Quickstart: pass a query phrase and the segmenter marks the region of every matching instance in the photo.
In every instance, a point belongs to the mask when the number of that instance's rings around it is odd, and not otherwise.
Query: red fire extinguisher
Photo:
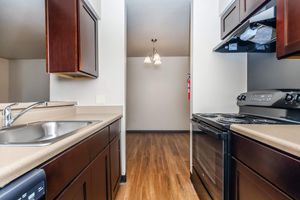
[[[191,77],[189,72],[188,74],[187,86],[188,92],[188,100],[190,100],[191,94]]]

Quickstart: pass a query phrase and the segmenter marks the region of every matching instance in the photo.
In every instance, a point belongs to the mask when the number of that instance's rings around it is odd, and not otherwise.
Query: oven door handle
[[[203,134],[207,134],[221,140],[224,140],[226,136],[226,134],[224,134],[224,132],[216,130],[213,129],[205,125],[198,123],[197,122],[197,127],[201,132]]]

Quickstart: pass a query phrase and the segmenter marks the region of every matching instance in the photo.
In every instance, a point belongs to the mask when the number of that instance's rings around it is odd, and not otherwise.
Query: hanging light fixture
[[[155,46],[155,43],[159,40],[155,39],[151,39],[151,41],[153,44],[152,55],[150,56],[145,57],[144,62],[146,64],[151,64],[153,63],[155,65],[161,65],[162,63],[161,58]]]

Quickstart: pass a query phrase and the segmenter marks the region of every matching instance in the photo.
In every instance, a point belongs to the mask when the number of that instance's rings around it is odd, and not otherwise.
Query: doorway
[[[127,11],[127,72],[126,105],[126,125],[127,131],[148,132],[181,132],[190,130],[190,102],[188,96],[188,80],[190,72],[190,20],[191,0],[128,0],[126,1]],[[155,54],[159,54],[161,60],[161,64],[156,64],[153,59]],[[145,62],[146,57],[152,59],[152,62]],[[158,41],[153,44],[153,40]]]

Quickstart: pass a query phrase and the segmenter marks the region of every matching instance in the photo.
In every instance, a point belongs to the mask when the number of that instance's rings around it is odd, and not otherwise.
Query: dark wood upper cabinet
[[[98,20],[99,18],[90,4],[85,0],[46,0],[46,26],[47,48],[47,72],[52,73],[56,73],[64,76],[73,77],[90,77],[94,78],[98,77]]]
[[[300,17],[300,1],[298,0],[277,0],[277,56],[279,59],[291,56],[299,56],[300,54],[300,25],[299,21]]]
[[[244,21],[249,16],[259,8],[265,3],[270,0],[239,0],[240,2],[240,22]]]

